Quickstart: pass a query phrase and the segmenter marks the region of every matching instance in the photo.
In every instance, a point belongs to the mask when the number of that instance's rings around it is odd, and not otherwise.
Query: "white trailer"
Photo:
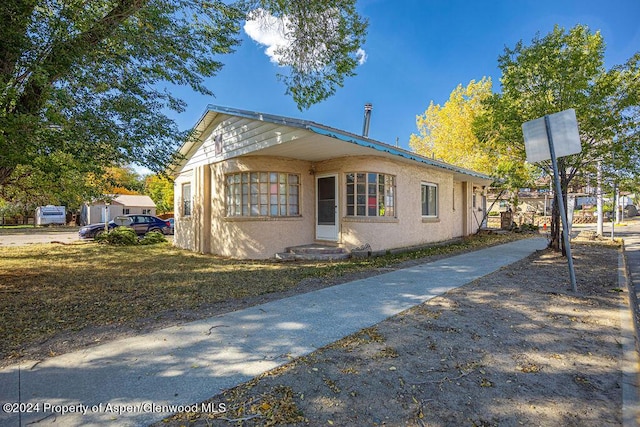
[[[66,225],[66,208],[63,206],[58,206],[49,205],[36,208],[35,217],[35,225],[46,225],[53,224]]]

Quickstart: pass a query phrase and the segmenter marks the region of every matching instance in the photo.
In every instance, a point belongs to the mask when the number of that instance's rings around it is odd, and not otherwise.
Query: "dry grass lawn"
[[[414,259],[461,252],[483,246],[501,243],[521,236],[506,236],[480,236],[456,243],[404,254],[371,259],[336,262],[303,262],[279,263],[271,261],[236,261],[209,255],[201,255],[175,248],[168,244],[133,247],[113,247],[91,243],[64,245],[55,244],[0,247],[0,337],[0,365],[10,363],[20,357],[38,357],[58,354],[103,339],[96,331],[128,329],[134,331],[166,324],[168,318],[173,323],[216,314],[216,303],[226,302],[228,310],[252,304],[251,298],[267,294],[276,294],[296,289],[310,277],[319,287],[350,279],[355,274],[374,274],[382,267],[393,267]],[[78,336],[85,336],[81,343]]]

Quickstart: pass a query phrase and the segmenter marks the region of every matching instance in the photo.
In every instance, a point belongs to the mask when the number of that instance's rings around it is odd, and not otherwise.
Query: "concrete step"
[[[348,259],[350,255],[345,249],[335,246],[327,245],[311,244],[309,245],[305,245],[285,248],[285,252],[278,253],[274,256],[278,260],[286,261],[291,260],[337,260]]]

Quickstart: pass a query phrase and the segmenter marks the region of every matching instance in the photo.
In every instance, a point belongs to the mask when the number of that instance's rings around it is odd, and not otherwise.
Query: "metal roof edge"
[[[388,153],[403,158],[425,164],[434,167],[474,177],[480,179],[493,181],[494,178],[475,171],[459,167],[443,162],[428,158],[406,150],[378,141],[324,125],[312,121],[240,109],[212,104],[208,104],[206,109],[194,127],[194,129],[203,121],[210,112],[220,113],[230,115],[303,129],[306,129],[315,133],[337,139],[346,142]],[[181,150],[187,144],[185,143],[179,150]]]
[[[362,137],[325,126],[315,124],[308,127],[309,130],[322,135],[332,137],[350,143],[384,152],[431,166],[474,177],[481,179],[494,181],[494,178],[472,170],[463,168],[444,162],[428,158],[407,150],[368,138]]]

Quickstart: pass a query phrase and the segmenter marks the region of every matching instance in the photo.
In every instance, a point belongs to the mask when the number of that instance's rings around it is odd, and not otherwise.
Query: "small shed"
[[[145,195],[111,195],[95,201],[91,203],[87,203],[82,207],[81,218],[82,225],[106,222],[119,215],[136,214],[141,214],[156,215],[156,205],[150,197]]]

